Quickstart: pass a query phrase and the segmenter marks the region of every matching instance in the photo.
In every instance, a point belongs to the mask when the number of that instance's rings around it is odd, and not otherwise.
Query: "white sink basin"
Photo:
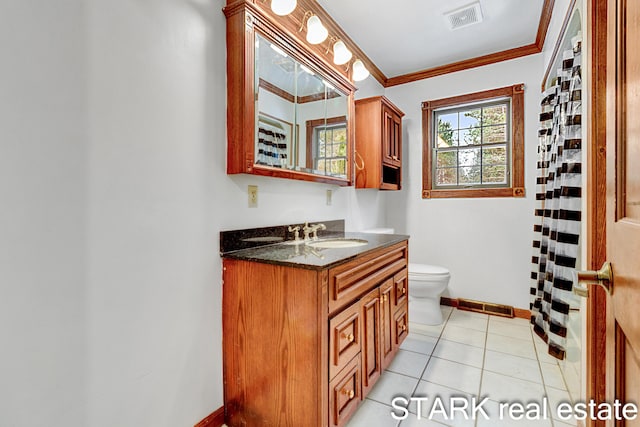
[[[350,239],[339,238],[335,239],[331,239],[308,242],[306,245],[315,248],[349,248],[353,247],[362,246],[368,244],[368,240],[354,239]]]

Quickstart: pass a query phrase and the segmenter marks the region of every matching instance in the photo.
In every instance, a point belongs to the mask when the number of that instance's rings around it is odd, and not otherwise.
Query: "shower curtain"
[[[559,359],[565,359],[567,328],[571,306],[575,306],[576,298],[573,294],[573,278],[579,254],[579,241],[581,229],[582,158],[581,147],[581,37],[576,37],[572,40],[573,48],[564,52],[562,66],[553,85],[542,93],[537,169],[538,167],[531,282],[531,322],[535,331],[548,345],[548,353]]]
[[[287,163],[287,153],[288,149],[287,136],[282,129],[269,124],[260,122],[258,130],[258,153],[256,159],[256,163],[258,164],[276,167],[284,167]]]

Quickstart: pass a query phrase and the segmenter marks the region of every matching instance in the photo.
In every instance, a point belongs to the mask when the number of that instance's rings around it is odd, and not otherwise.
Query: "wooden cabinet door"
[[[392,126],[392,138],[393,153],[392,157],[394,166],[400,167],[402,163],[402,140],[401,123],[401,119],[398,115],[394,114],[392,116],[393,121]]]
[[[399,347],[407,336],[408,334],[408,304],[404,303],[396,312],[394,316],[393,324],[394,336],[394,340],[393,344],[395,348]]]
[[[370,292],[361,300],[362,320],[362,363],[363,395],[366,396],[381,374],[381,330],[380,326],[381,320],[381,301],[379,288],[375,288]]]
[[[329,383],[329,427],[343,427],[356,410],[362,398],[360,358],[354,357],[336,377]]]
[[[329,368],[329,377],[332,378],[356,355],[361,351],[361,326],[360,303],[356,303],[341,312],[330,320],[329,325],[329,351],[330,355]]]
[[[381,351],[382,365],[383,371],[390,363],[393,355],[394,345],[393,304],[393,299],[394,279],[393,276],[380,285],[380,290],[381,320],[380,322],[382,343]]]
[[[398,307],[404,304],[408,297],[408,272],[406,268],[394,275],[394,302],[393,307],[394,311]]]
[[[398,167],[401,166],[401,118],[390,109],[383,105],[382,111],[383,119],[383,128],[382,143],[383,153],[382,160],[384,164],[390,165]]]

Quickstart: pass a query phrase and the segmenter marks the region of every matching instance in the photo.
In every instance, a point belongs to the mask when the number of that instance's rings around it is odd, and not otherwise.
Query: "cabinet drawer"
[[[404,242],[393,246],[379,250],[350,262],[334,268],[329,271],[329,312],[332,313],[347,305],[383,280],[407,267],[407,243]]]
[[[395,313],[394,318],[394,344],[397,348],[404,340],[408,334],[409,330],[408,315],[408,304],[404,303],[401,307],[399,307]]]
[[[333,378],[346,364],[350,360],[361,351],[361,314],[359,300],[329,321],[329,333],[330,337],[329,350],[329,378]]]
[[[360,359],[359,355],[351,360],[339,374],[329,385],[329,425],[332,427],[342,427],[356,410],[362,398],[361,391],[361,370]]]
[[[404,269],[398,273],[394,277],[394,309],[406,303],[408,296],[408,273],[407,269]]]

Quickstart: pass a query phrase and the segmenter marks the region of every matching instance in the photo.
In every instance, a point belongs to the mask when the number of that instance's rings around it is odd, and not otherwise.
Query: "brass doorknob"
[[[613,275],[610,261],[606,261],[600,270],[596,271],[591,270],[585,271],[577,271],[577,280],[573,287],[574,293],[582,297],[588,297],[588,287],[585,285],[594,284],[602,286],[609,294],[613,294]]]

